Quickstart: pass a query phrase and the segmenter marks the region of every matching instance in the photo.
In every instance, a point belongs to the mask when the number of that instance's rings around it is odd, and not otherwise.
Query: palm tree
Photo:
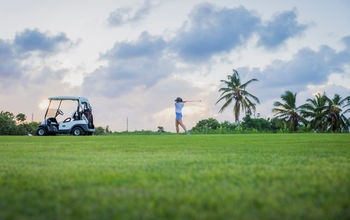
[[[275,108],[273,108],[273,112],[275,113],[275,116],[287,122],[287,124],[290,130],[297,131],[299,122],[302,121],[306,124],[306,120],[302,117],[301,117],[299,113],[300,111],[300,107],[296,107],[296,93],[294,94],[290,91],[286,91],[282,96],[281,94],[281,99],[285,102],[283,103],[276,101],[274,104]]]
[[[345,107],[345,109],[343,113],[344,117],[349,111],[350,113],[350,96],[347,97],[347,102],[343,107],[344,109]],[[347,131],[349,131],[350,123],[350,117],[347,119],[348,123],[348,127]]]
[[[343,114],[345,114],[349,112],[350,112],[350,97],[349,99],[345,105],[342,107],[347,108],[344,112]],[[350,118],[349,117],[349,119],[350,119]]]
[[[328,98],[325,93],[322,95],[319,93],[315,95],[315,98],[310,99],[310,98],[306,100],[306,102],[304,105],[300,106],[301,111],[300,111],[304,118],[309,118],[310,120],[310,128],[316,131],[326,131],[327,127],[327,102]]]
[[[348,113],[349,111],[350,113],[350,96],[348,96],[347,99],[348,99],[347,102],[343,107],[345,109],[343,113],[344,115]],[[348,126],[350,126],[350,117],[347,119],[349,123]]]
[[[328,98],[327,99],[328,104],[327,107],[327,118],[328,120],[329,130],[334,132],[338,131],[340,132],[344,131],[348,131],[349,123],[350,125],[349,121],[344,114],[349,111],[349,109],[345,110],[343,114],[342,112],[342,108],[348,106],[350,101],[350,96],[346,96],[343,100],[339,94],[335,94],[333,98],[332,99]]]
[[[220,97],[216,103],[217,105],[220,101],[225,100],[225,102],[219,111],[220,113],[224,111],[233,101],[234,103],[234,109],[233,107],[235,121],[239,126],[239,121],[240,111],[246,111],[244,112],[250,114],[254,111],[256,111],[256,105],[254,101],[260,105],[260,102],[258,98],[247,91],[246,92],[246,87],[251,83],[258,80],[254,78],[242,84],[240,78],[239,74],[237,70],[233,69],[232,75],[227,75],[227,80],[221,80],[220,82],[224,83],[225,87],[220,88],[219,91],[221,93]],[[250,100],[252,99],[255,101]]]

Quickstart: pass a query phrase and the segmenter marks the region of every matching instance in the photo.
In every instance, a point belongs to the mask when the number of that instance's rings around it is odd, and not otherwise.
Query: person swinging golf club
[[[186,128],[182,120],[182,108],[184,107],[184,103],[189,102],[201,102],[201,100],[187,101],[183,101],[181,97],[177,97],[175,100],[175,108],[176,118],[175,122],[176,130],[177,134],[179,134],[179,125],[183,128],[186,134],[189,135],[190,133]]]
[[[183,128],[186,134],[188,135],[190,134],[187,130],[184,124],[183,125],[182,116],[182,108],[184,107],[184,103],[186,103],[186,101],[183,101],[182,98],[178,97],[175,100],[175,108],[176,118],[175,123],[176,129],[176,133],[179,134],[179,125]]]

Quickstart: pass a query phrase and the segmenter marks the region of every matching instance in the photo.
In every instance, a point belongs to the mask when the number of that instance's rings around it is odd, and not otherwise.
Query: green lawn
[[[198,135],[122,136],[100,136],[78,137],[67,136],[47,137],[16,137],[0,136],[0,219],[226,219],[350,219],[350,134],[242,134],[240,135]]]

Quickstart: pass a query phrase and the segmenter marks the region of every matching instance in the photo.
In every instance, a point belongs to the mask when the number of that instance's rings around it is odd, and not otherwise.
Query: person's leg
[[[176,132],[178,135],[179,133],[179,125],[178,120],[175,120]]]
[[[180,125],[185,131],[186,134],[187,132],[187,130],[185,126],[182,121],[182,119],[178,119],[180,120],[177,120]]]

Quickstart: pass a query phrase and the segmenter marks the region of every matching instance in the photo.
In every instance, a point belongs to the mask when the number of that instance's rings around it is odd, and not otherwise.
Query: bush
[[[32,122],[30,123],[23,123],[16,126],[16,133],[14,134],[19,135],[26,135],[30,134],[35,135],[39,125],[41,124],[37,122]]]
[[[22,113],[18,114],[15,118],[14,114],[13,114],[9,112],[5,112],[1,111],[0,114],[0,135],[22,135],[35,134],[38,127],[40,123],[36,122],[25,123],[24,121],[27,117]],[[16,125],[16,119],[20,124]]]
[[[290,132],[285,121],[275,118],[271,119],[257,118],[251,118],[250,115],[245,115],[239,127],[237,124],[226,121],[219,123],[216,119],[210,118],[199,121],[196,126],[191,129],[191,134],[230,134],[251,133],[283,133]],[[302,126],[298,128],[300,132],[308,132],[309,130],[305,127]]]
[[[14,135],[16,132],[16,123],[13,114],[9,112],[5,112],[1,111],[0,114],[0,135]]]
[[[104,135],[105,133],[105,129],[104,128],[99,126],[100,127],[95,127],[95,130],[94,135]]]
[[[220,126],[220,124],[216,119],[212,118],[207,118],[209,119],[205,119],[198,122],[195,127],[192,128],[192,131],[198,131],[211,130],[215,130],[219,128]]]

